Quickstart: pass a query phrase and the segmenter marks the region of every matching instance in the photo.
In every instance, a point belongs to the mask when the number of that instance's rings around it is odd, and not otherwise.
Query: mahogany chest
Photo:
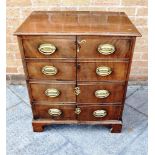
[[[41,132],[46,125],[55,124],[101,124],[106,125],[111,128],[111,132],[116,133],[121,132],[122,126],[122,116],[126,93],[131,64],[136,37],[141,36],[141,35],[124,12],[114,12],[64,11],[61,12],[57,11],[35,11],[29,16],[17,30],[14,35],[17,35],[24,68],[29,96],[33,114],[33,119],[32,123],[34,132]]]

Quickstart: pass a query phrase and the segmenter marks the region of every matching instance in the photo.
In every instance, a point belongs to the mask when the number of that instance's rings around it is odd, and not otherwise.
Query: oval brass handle
[[[98,98],[105,98],[109,96],[110,94],[111,93],[107,90],[98,90],[96,91],[95,92],[95,96]]]
[[[52,44],[47,44],[49,43],[45,44],[41,44],[38,49],[40,53],[44,54],[45,55],[49,55],[53,54],[56,50],[56,47]]]
[[[96,117],[105,117],[107,114],[106,110],[97,110],[93,112],[93,115]]]
[[[102,76],[106,76],[111,74],[112,73],[112,69],[110,67],[102,66],[101,67],[97,67],[96,72],[98,75]]]
[[[62,110],[56,109],[49,109],[48,112],[49,115],[54,116],[60,116],[62,112],[60,111]]]
[[[49,88],[51,89],[47,89],[45,92],[45,95],[49,97],[54,97],[52,98],[59,96],[60,95],[60,91],[54,88]]]
[[[113,45],[109,44],[100,44],[98,47],[98,52],[104,55],[108,55],[114,53],[115,51],[115,47]]]
[[[42,69],[42,73],[46,75],[56,75],[58,71],[56,67],[52,66],[44,66]]]

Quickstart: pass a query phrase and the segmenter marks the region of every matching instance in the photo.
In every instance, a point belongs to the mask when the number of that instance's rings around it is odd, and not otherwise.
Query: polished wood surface
[[[30,85],[32,96],[33,103],[34,102],[38,101],[42,101],[59,102],[76,102],[76,96],[74,92],[75,84],[76,83],[51,83],[53,84],[49,83],[44,84],[42,83],[31,83]],[[45,91],[48,89],[52,89],[50,88],[54,88],[60,91],[60,95],[56,97],[49,97],[45,95]]]
[[[118,120],[111,120],[95,121],[86,121],[70,120],[61,120],[57,121],[59,120],[45,119],[33,119],[32,124],[34,133],[35,132],[40,132],[44,131],[44,127],[48,125],[56,124],[60,125],[61,124],[81,124],[102,125],[109,127],[107,128],[111,127],[110,128],[111,133],[120,133],[122,128],[122,121]]]
[[[121,62],[117,61],[113,61],[107,62],[109,61],[105,61],[101,60],[103,61],[97,61],[95,62],[91,61],[83,62],[78,62],[77,77],[77,81],[99,81],[112,80],[116,80],[123,81],[127,79],[127,75],[128,61]],[[96,73],[96,69],[99,67],[104,67],[102,66],[106,67],[110,67],[112,71],[112,73],[106,76],[101,76]]]
[[[28,58],[75,58],[76,56],[76,51],[75,36],[69,37],[71,36],[51,36],[53,37],[45,36],[44,37],[38,36],[33,36],[29,37],[24,37],[23,41],[23,45],[25,53],[25,57]],[[45,55],[41,53],[40,53],[38,49],[39,45],[43,44],[45,43],[49,43],[53,44],[56,48],[56,50],[53,54],[49,55]]]
[[[112,134],[121,132],[122,126],[122,119],[127,87],[133,54],[136,38],[136,36],[142,36],[130,21],[124,12],[113,12],[73,11],[64,11],[60,12],[56,11],[34,11],[17,30],[14,35],[17,35],[25,73],[26,77],[26,81],[33,113],[33,118],[32,125],[35,132],[43,132],[44,126],[52,124],[101,124],[110,126]],[[56,50],[53,54],[47,55],[40,53],[38,48],[42,44],[51,44],[55,46]],[[98,48],[100,44],[109,44],[115,48],[114,53],[106,55],[99,53]],[[110,67],[112,71],[112,73],[106,76],[100,76],[96,74],[97,67],[103,67],[101,66]],[[59,71],[54,75],[46,75],[42,73],[42,68],[46,66],[54,66]],[[45,94],[45,90],[54,88],[60,91],[60,95],[56,97],[50,97]],[[108,90],[110,94],[105,98],[97,98],[94,92],[98,90]],[[93,112],[96,110],[107,110],[107,116],[100,118],[94,117]],[[52,108],[61,110],[62,114],[59,116],[50,116],[47,111]],[[75,114],[76,108],[80,108],[81,112]],[[76,88],[78,92],[74,92]]]
[[[58,105],[40,104],[34,104],[33,106],[33,110],[36,118],[44,118],[56,120],[75,120],[77,119],[79,121],[95,121],[112,120],[118,120],[120,116],[121,108],[121,106],[117,105],[114,106],[110,105],[81,105],[77,107],[81,109],[81,111],[79,115],[76,115],[75,112],[75,105],[70,105],[68,104],[64,106],[62,105]],[[53,116],[49,115],[48,110],[53,108],[61,110],[62,114],[59,116]],[[95,117],[93,114],[94,110],[95,112],[97,110],[105,110],[107,113],[108,114],[104,117]]]
[[[80,105],[82,106],[78,106],[81,110],[80,116],[79,114],[78,116],[78,120],[83,121],[96,121],[111,120],[119,120],[120,115],[121,111],[121,106],[113,105]],[[107,113],[108,114],[104,117],[95,117],[93,114],[94,110],[95,111],[98,110],[105,110]]]
[[[81,82],[78,82],[78,85],[80,88],[81,93],[79,94],[77,98],[77,102],[78,104],[85,103],[104,103],[102,104],[106,103],[119,102],[120,105],[122,102],[123,97],[124,93],[124,84],[118,83],[111,83],[101,82],[103,83],[95,82],[88,82],[90,83],[83,82],[85,83]],[[111,93],[110,94],[108,97],[104,98],[97,98],[95,95],[95,91],[97,91],[98,90],[107,90]]]
[[[30,79],[37,79],[41,80],[40,79],[61,81],[63,80],[70,81],[76,81],[76,63],[74,62],[62,62],[46,61],[42,62],[44,61],[37,62],[39,61],[27,61],[27,66],[28,74]],[[54,75],[47,75],[43,74],[42,69],[42,68],[46,66],[52,66],[56,68],[57,69],[57,73]]]
[[[34,11],[24,22],[17,30],[14,35],[68,35],[98,35],[119,36],[141,36],[137,29],[136,29],[127,16],[124,12],[102,12],[96,11],[98,12],[92,11],[41,11]]]
[[[114,37],[96,36],[78,36],[77,39],[78,42],[85,40],[85,42],[81,43],[80,46],[80,52],[77,53],[77,58],[96,58],[100,59],[105,58],[129,58],[129,57],[131,53],[129,51],[131,43],[131,38],[123,37]],[[109,55],[104,55],[98,52],[98,46],[101,44],[110,44],[114,46],[115,48],[115,52]],[[93,40],[93,44],[92,42]]]
[[[33,107],[33,112],[36,118],[46,118],[54,120],[76,120],[76,115],[74,111],[75,111],[76,105],[70,105],[68,104],[64,106],[62,105],[57,105],[41,104],[34,104]],[[49,109],[58,109],[62,112],[60,116],[51,116],[48,112]]]

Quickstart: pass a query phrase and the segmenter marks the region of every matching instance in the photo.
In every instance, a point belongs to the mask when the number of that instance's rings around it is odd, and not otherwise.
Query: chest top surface
[[[98,35],[119,36],[141,36],[137,29],[136,28],[132,23],[124,12],[103,12],[96,11],[98,12],[92,11],[35,11],[30,14],[30,15],[15,32],[15,35]]]

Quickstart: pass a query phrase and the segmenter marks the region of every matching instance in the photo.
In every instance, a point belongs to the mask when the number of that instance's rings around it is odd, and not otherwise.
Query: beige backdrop
[[[147,24],[147,0],[7,0],[7,78],[10,79],[12,78],[16,79],[22,77],[24,73],[23,72],[22,64],[19,50],[16,37],[12,35],[16,29],[32,11],[37,10],[76,10],[80,10],[111,11],[122,11],[126,12],[129,17],[136,26],[143,36],[143,37],[137,39],[133,60],[130,78],[130,80],[147,80]]]

